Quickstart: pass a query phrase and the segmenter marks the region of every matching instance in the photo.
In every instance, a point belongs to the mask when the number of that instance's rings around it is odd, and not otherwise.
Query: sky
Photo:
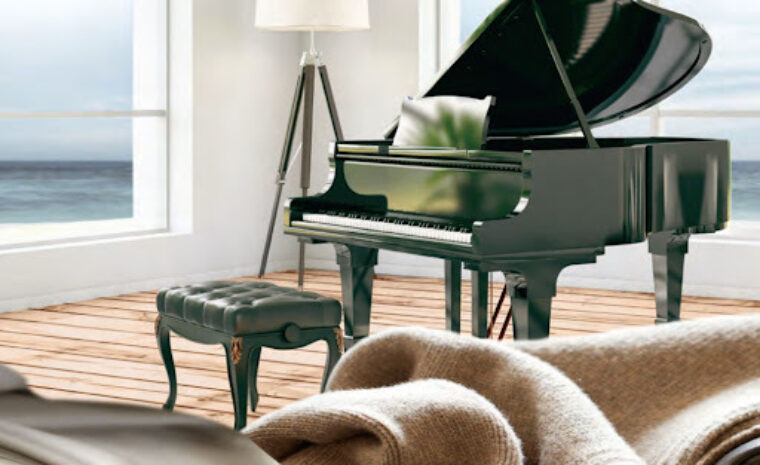
[[[668,109],[711,110],[760,110],[760,35],[757,31],[757,26],[760,22],[760,0],[660,0],[660,6],[684,14],[697,20],[704,26],[712,38],[713,50],[706,67],[687,85],[663,102],[662,107]],[[672,136],[726,138],[732,141],[732,159],[737,160],[760,160],[760,119],[735,118],[713,119],[683,118],[665,118],[663,122],[663,135]],[[502,0],[461,0],[461,28],[460,35],[462,42]],[[645,118],[630,118],[618,123],[597,129],[595,133],[601,136],[650,135],[649,120]]]
[[[59,112],[126,110],[132,109],[132,0],[0,0],[0,113]],[[0,123],[0,160],[89,160],[93,159],[122,160],[131,158],[131,121],[127,118],[38,119],[2,119]]]

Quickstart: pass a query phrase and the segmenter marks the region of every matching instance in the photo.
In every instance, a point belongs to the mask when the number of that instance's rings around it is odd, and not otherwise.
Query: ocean
[[[110,161],[0,161],[0,224],[13,223],[68,222],[129,218],[133,215],[132,162]]]
[[[732,163],[732,178],[731,183],[732,195],[731,220],[760,221],[760,161],[737,161]]]
[[[132,217],[132,162],[102,161],[0,161],[0,224],[85,221],[128,218]],[[760,221],[760,161],[739,161],[733,163],[732,184],[732,220]]]

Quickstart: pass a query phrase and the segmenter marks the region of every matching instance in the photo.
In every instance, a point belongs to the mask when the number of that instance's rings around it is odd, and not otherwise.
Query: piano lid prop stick
[[[576,114],[577,119],[582,132],[587,141],[589,148],[599,148],[600,146],[594,137],[589,125],[588,120],[571,82],[556,45],[550,33],[544,16],[536,0],[532,0],[533,9],[540,29],[564,88]]]

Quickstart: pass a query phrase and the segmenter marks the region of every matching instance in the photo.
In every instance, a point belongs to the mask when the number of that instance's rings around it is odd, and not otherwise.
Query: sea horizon
[[[40,223],[86,221],[128,218],[133,216],[132,160],[26,160],[0,160],[0,224],[13,223]]]
[[[133,214],[133,160],[24,160],[0,160],[0,224],[49,223],[102,220],[131,218]],[[731,219],[741,221],[760,221],[760,160],[738,160],[732,162],[732,196]]]

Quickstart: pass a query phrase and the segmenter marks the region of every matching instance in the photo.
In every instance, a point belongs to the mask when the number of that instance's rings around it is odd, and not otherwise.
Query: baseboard
[[[105,286],[95,287],[0,301],[0,313],[31,308],[36,308],[115,295],[125,294],[170,286],[217,279],[254,275],[259,272],[256,266],[233,268],[209,272],[160,278]],[[652,292],[652,282],[623,280],[566,275],[560,278],[559,286],[612,290],[636,292]],[[760,300],[760,288],[746,288],[684,284],[684,295],[690,296]],[[418,266],[391,264],[381,264],[376,267],[376,273],[400,276],[429,277],[439,278],[443,276],[443,267]],[[306,266],[311,269],[338,270],[335,260],[322,259],[309,259]],[[283,261],[269,263],[269,271],[281,271],[293,269],[293,261]],[[464,272],[463,279],[469,279],[468,273]],[[500,276],[495,274],[494,279],[500,282]]]
[[[146,291],[171,286],[218,279],[226,279],[235,277],[256,275],[259,271],[258,266],[249,266],[247,267],[238,267],[202,273],[174,276],[117,284],[109,286],[102,286],[27,297],[0,301],[0,313],[33,308],[37,308],[110,296]],[[281,262],[269,262],[268,271],[283,271],[293,268],[293,261],[283,261]]]
[[[573,276],[560,277],[559,286],[582,288],[612,290],[634,292],[653,292],[653,282],[649,281],[639,281]],[[685,283],[683,287],[683,295],[687,296],[731,299],[760,300],[760,289],[754,288],[745,288],[725,286],[715,286],[700,284],[693,284]]]
[[[575,276],[566,273],[559,278],[558,286],[635,292],[653,292],[653,281],[624,280],[611,278],[604,278],[580,276]],[[751,300],[760,300],[760,288],[745,288],[715,285],[692,284],[686,283],[683,288],[683,294],[687,296],[742,299]],[[405,265],[391,264],[379,264],[376,268],[376,273],[400,276],[429,277],[439,278],[443,277],[443,266],[437,267]],[[321,259],[308,259],[307,268],[326,270],[338,270],[337,264],[333,260]],[[498,282],[503,280],[499,274],[494,274],[494,280]],[[469,274],[466,270],[463,274],[463,279],[469,279]]]

